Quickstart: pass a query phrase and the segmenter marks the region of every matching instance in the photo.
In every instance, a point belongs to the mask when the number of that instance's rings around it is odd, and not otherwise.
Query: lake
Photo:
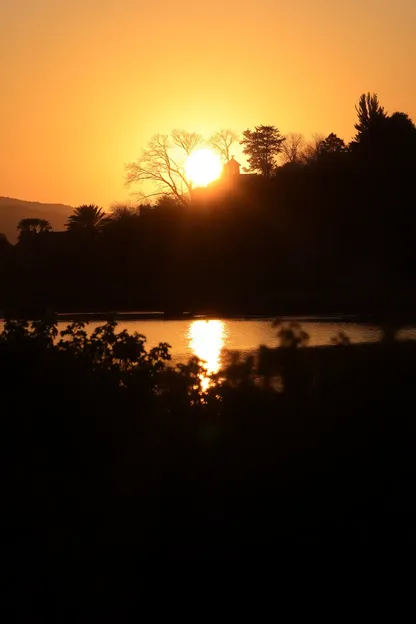
[[[148,347],[152,347],[161,342],[168,342],[171,346],[172,358],[174,362],[185,362],[192,356],[196,356],[205,361],[209,372],[218,372],[223,361],[224,350],[239,351],[245,354],[253,353],[261,344],[270,347],[278,346],[276,335],[277,329],[272,326],[273,318],[249,319],[251,320],[193,318],[188,320],[166,320],[158,319],[122,320],[118,321],[118,330],[126,329],[130,332],[136,331],[146,336]],[[309,346],[326,345],[340,332],[344,332],[352,343],[375,342],[380,340],[382,333],[379,327],[367,324],[307,318],[309,319],[284,319],[288,320],[298,320],[303,328],[310,336]],[[398,334],[399,339],[416,339],[416,327],[404,327]],[[88,333],[103,322],[94,321],[87,326]],[[59,322],[60,329],[67,326],[68,322]]]

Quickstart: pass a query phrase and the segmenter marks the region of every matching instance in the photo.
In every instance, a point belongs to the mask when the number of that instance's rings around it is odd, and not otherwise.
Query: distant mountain
[[[51,224],[53,230],[63,230],[68,217],[73,212],[73,207],[61,204],[54,204],[26,201],[12,198],[0,197],[0,232],[5,234],[11,243],[16,243],[18,234],[17,227],[18,222],[24,218],[39,218],[48,220]]]

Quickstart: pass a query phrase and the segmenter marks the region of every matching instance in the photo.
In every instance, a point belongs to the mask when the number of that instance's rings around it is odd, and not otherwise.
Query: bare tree
[[[126,186],[148,182],[152,183],[153,192],[140,194],[142,198],[159,197],[166,195],[176,198],[181,204],[187,204],[192,188],[192,183],[186,178],[185,169],[185,163],[186,159],[202,140],[200,135],[179,130],[175,130],[169,135],[157,134],[153,136],[137,161],[126,165]]]
[[[232,145],[238,141],[238,135],[234,131],[227,129],[221,129],[220,131],[212,135],[207,143],[220,155],[222,162],[228,162],[231,157],[231,149]]]
[[[305,147],[305,140],[302,134],[298,133],[288,133],[286,136],[286,140],[282,143],[281,147],[281,151],[283,164],[290,163],[298,163],[302,161],[303,157],[303,151]]]
[[[181,149],[185,152],[186,156],[189,156],[196,147],[201,144],[202,140],[202,135],[195,133],[191,133],[184,130],[172,130],[171,135],[172,143],[177,147]]]
[[[304,148],[303,153],[303,161],[307,163],[311,163],[317,161],[321,152],[321,147],[325,139],[324,135],[315,132],[312,136],[312,140],[308,142]]]

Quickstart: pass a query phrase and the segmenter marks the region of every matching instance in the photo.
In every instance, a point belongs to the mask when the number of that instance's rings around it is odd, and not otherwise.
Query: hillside
[[[74,209],[70,206],[59,204],[53,204],[27,201],[5,197],[0,197],[0,232],[4,233],[11,243],[15,243],[17,239],[17,224],[23,218],[40,218],[48,220],[54,230],[63,230],[68,216]]]

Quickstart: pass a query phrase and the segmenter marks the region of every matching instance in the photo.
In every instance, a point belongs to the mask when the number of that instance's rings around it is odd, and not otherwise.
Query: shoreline
[[[141,312],[137,311],[131,312],[117,311],[119,312],[97,312],[87,313],[83,312],[65,313],[57,313],[58,321],[85,320],[94,322],[103,320],[112,319],[119,321],[129,320],[134,321],[144,320],[149,321],[176,321],[199,320],[216,320],[267,321],[272,322],[278,318],[283,322],[297,321],[300,322],[359,322],[359,315],[333,314],[335,315],[300,315],[254,314],[224,314],[211,312],[205,314],[181,313],[173,314],[162,312]]]
[[[119,321],[186,321],[202,319],[210,320],[221,319],[221,320],[272,321],[278,319],[284,322],[298,321],[299,323],[306,322],[351,323],[396,326],[416,325],[416,305],[411,301],[394,302],[389,305],[378,302],[367,303],[339,302],[338,305],[330,303],[326,305],[311,305],[306,301],[303,306],[300,302],[292,303],[278,302],[267,305],[246,305],[231,307],[210,305],[183,309],[178,306],[140,308],[131,306],[123,308],[111,308],[107,306],[88,307],[83,305],[65,306],[42,305],[38,304],[28,305],[20,304],[0,307],[0,320],[7,318],[30,320],[43,319],[47,317],[56,317],[59,322],[74,321],[96,322],[112,319]]]
[[[203,313],[168,313],[161,311],[115,311],[74,312],[66,312],[54,313],[58,322],[67,322],[76,321],[93,322],[110,320],[121,321],[178,321],[201,320],[215,320],[268,321],[272,322],[277,319],[286,322],[310,323],[314,322],[337,323],[374,324],[378,325],[385,323],[396,325],[411,324],[416,324],[416,315],[390,317],[379,314],[360,313],[308,314],[243,314],[228,314],[211,312]],[[26,315],[14,314],[12,318],[23,318],[31,320],[42,317],[38,314],[30,313]],[[0,310],[0,322],[5,320],[5,313]]]

